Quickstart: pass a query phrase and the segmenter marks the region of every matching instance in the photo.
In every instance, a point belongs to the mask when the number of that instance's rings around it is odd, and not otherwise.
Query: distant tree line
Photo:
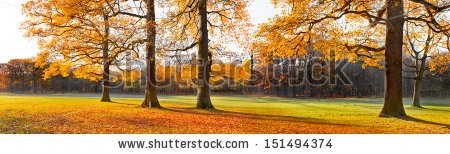
[[[55,76],[45,80],[43,78],[43,73],[44,68],[39,67],[35,67],[35,61],[32,59],[12,59],[8,63],[0,64],[0,91],[5,92],[26,94],[33,93],[69,93],[73,92],[84,93],[93,93],[101,91],[101,86],[96,82],[92,82],[88,80],[75,78],[71,75],[67,77]]]
[[[295,98],[330,98],[353,97],[384,97],[384,73],[382,69],[371,67],[362,67],[363,63],[349,63],[343,68],[343,72],[352,83],[348,86],[338,79],[334,85],[328,81],[322,84],[314,84],[307,81],[304,59],[291,59],[275,58],[271,65],[261,65],[252,55],[250,59],[243,58],[225,62],[216,62],[212,67],[210,92],[216,95],[262,95]],[[74,93],[102,93],[102,80],[94,81],[74,76],[72,71],[67,77],[59,75],[44,79],[45,67],[36,66],[34,59],[12,59],[8,63],[0,64],[0,91],[12,93],[31,94]],[[197,95],[195,68],[195,57],[178,59],[174,58],[169,58],[168,62],[174,65],[157,63],[157,92],[162,95]],[[110,88],[112,93],[129,94],[145,94],[146,79],[145,72],[128,67],[124,70],[116,69],[116,73],[111,75],[111,83]],[[450,97],[450,70],[442,73],[430,73],[424,78],[420,93],[424,97]],[[414,93],[414,79],[403,79],[404,97],[411,97]],[[326,66],[312,72],[312,76],[316,75],[325,76],[330,66]],[[405,72],[403,76],[407,77],[409,73]]]

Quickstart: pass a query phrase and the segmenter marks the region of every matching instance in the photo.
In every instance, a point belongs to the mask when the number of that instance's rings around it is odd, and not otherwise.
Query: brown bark
[[[102,81],[103,79],[102,90],[102,97],[101,102],[111,102],[110,95],[110,70],[109,53],[109,44],[108,39],[110,31],[109,30],[109,20],[108,15],[104,15],[105,33],[105,40],[104,40],[102,48],[103,52],[102,54],[103,58],[103,76]]]
[[[156,55],[155,57],[156,47],[155,45],[156,41],[156,30],[155,9],[154,0],[146,0],[145,2],[147,6],[147,13],[146,17],[148,29],[147,27],[147,36],[148,40],[146,48],[147,48],[146,63],[147,67],[146,70],[146,83],[145,98],[142,104],[142,107],[146,107],[157,108],[161,107],[159,101],[157,97],[156,82]]]
[[[33,89],[32,89],[34,94],[38,93],[37,92],[37,86],[39,78],[37,74],[40,69],[38,66],[38,68],[34,68],[33,66],[31,74],[32,76],[32,83]]]
[[[208,44],[209,40],[208,38],[207,17],[207,0],[199,0],[199,5],[198,5],[200,21],[199,30],[200,37],[199,41],[198,60],[198,67],[197,65],[198,73],[198,81],[197,108],[202,109],[214,109],[210,97],[210,89],[209,85],[211,60],[209,54]]]
[[[402,97],[402,53],[403,39],[404,15],[404,7],[403,0],[387,0],[387,12],[388,24],[386,24],[387,29],[386,38],[386,54],[385,52],[386,68],[385,91],[384,105],[380,116],[385,117],[401,117],[406,116],[403,104]]]
[[[416,74],[414,86],[414,93],[413,98],[412,107],[422,108],[420,101],[420,95],[421,83],[424,76],[425,71],[426,59],[428,55],[429,47],[430,46],[426,45],[425,50],[425,52],[422,59],[416,59],[416,65],[415,63],[416,69]],[[416,52],[416,58],[418,58],[420,56],[418,52]]]
[[[109,80],[110,76],[109,78],[110,70],[110,65],[108,64],[104,64],[103,69],[103,77],[102,81],[103,79],[102,92],[102,97],[101,102],[111,102],[110,95],[110,82]]]
[[[427,38],[424,50],[424,55],[423,53],[422,58],[418,58],[421,56],[419,51],[414,51],[415,55],[415,75],[414,91],[413,98],[412,107],[420,108],[424,108],[421,106],[420,97],[420,92],[422,79],[424,78],[426,62],[430,48],[431,39],[431,31],[429,31],[428,34],[428,38]]]
[[[422,108],[420,101],[420,94],[421,84],[421,80],[417,80],[419,79],[415,80],[414,87],[414,91],[413,98],[412,107]]]

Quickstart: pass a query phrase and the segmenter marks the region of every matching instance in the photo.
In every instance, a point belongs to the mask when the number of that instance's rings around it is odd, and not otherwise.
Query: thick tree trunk
[[[105,34],[105,39],[103,43],[102,49],[103,51],[102,55],[103,57],[103,76],[102,93],[102,97],[101,102],[111,102],[110,95],[110,70],[109,53],[109,44],[108,39],[110,31],[109,30],[109,19],[108,15],[104,15]]]
[[[161,107],[161,106],[157,97],[156,82],[156,55],[155,57],[156,47],[155,45],[156,41],[156,30],[155,9],[154,0],[146,0],[147,9],[147,13],[146,17],[148,29],[147,27],[147,38],[149,39],[147,43],[147,50],[146,63],[147,67],[146,76],[146,83],[145,98],[142,104],[142,107],[146,107],[157,108]]]
[[[102,93],[102,97],[101,102],[111,102],[110,95],[110,75],[109,77],[110,71],[110,67],[109,63],[105,63],[103,67],[103,78]]]
[[[385,91],[384,105],[380,116],[385,117],[401,117],[406,116],[402,100],[402,56],[403,38],[404,16],[404,7],[403,0],[387,0],[387,12],[388,24],[386,24],[387,29],[386,40],[386,54],[385,52],[386,68]]]
[[[200,28],[199,32],[200,36],[199,43],[198,57],[197,55],[198,65],[197,67],[198,71],[198,81],[197,108],[202,109],[214,109],[210,97],[210,89],[209,85],[211,60],[212,56],[208,56],[210,55],[208,47],[209,38],[208,40],[207,13],[207,0],[199,0],[198,8],[199,10],[200,23],[199,28]]]

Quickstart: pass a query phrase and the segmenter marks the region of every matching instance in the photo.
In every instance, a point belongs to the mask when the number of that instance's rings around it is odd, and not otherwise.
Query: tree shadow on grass
[[[434,125],[444,127],[442,128],[450,129],[450,124],[439,123],[437,122],[428,121],[421,119],[416,118],[408,116],[404,117],[403,117],[400,119],[407,121],[416,122],[424,124]]]
[[[450,112],[450,110],[437,109],[433,108],[424,108],[424,109],[432,111],[445,112]]]
[[[172,112],[182,113],[187,114],[204,115],[208,116],[211,115],[224,116],[238,118],[260,119],[261,120],[274,120],[281,121],[296,122],[300,122],[316,124],[327,124],[331,125],[350,126],[360,126],[358,125],[353,125],[334,123],[321,119],[306,117],[284,116],[266,114],[250,113],[231,111],[217,109],[201,110],[194,107],[169,107],[171,108],[164,107],[159,108],[155,108],[155,109]],[[450,129],[450,124],[439,123],[416,118],[408,116],[399,118],[406,121],[418,122],[419,123],[440,126],[444,128]],[[140,105],[136,104],[117,102],[110,102],[110,103],[130,106],[134,106],[137,108],[142,108]],[[438,110],[438,109],[421,108],[421,109],[432,110]],[[439,110],[440,111],[450,112],[446,110]]]
[[[430,108],[422,106],[423,107],[409,107],[405,109],[413,110],[417,110],[422,111],[420,110],[429,111],[446,112],[450,112],[450,110],[440,109],[434,108]]]
[[[249,113],[230,111],[223,110],[217,109],[201,110],[194,108],[159,108],[162,110],[173,112],[188,114],[203,115],[209,116],[212,115],[223,116],[237,118],[244,118],[260,120],[272,120],[290,122],[300,122],[314,124],[334,125],[337,126],[359,126],[357,125],[350,125],[346,124],[332,123],[322,119],[313,118],[309,117],[303,117],[285,116],[271,115],[265,114]]]
[[[125,103],[114,101],[110,101],[112,102],[104,102],[107,103],[114,104],[125,105],[130,106],[141,107],[142,109],[142,106],[137,104]]]

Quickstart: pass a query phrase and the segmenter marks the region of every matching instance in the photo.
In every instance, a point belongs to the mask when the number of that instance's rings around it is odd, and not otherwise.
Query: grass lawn
[[[411,117],[406,119],[384,118],[378,118],[382,105],[382,99],[376,98],[352,99],[290,99],[271,97],[234,96],[215,96],[211,99],[217,110],[194,110],[196,97],[192,96],[160,96],[160,103],[166,108],[160,109],[145,109],[140,107],[141,98],[112,98],[116,103],[100,103],[99,98],[89,97],[63,96],[31,96],[2,94],[0,98],[0,134],[47,133],[78,134],[107,134],[138,133],[163,134],[167,133],[184,134],[236,133],[255,134],[267,133],[272,134],[282,133],[317,134],[325,133],[329,134],[402,133],[450,134],[450,99],[422,99],[424,105],[428,109],[414,109],[405,104],[406,112]],[[404,99],[405,103],[411,100]]]

